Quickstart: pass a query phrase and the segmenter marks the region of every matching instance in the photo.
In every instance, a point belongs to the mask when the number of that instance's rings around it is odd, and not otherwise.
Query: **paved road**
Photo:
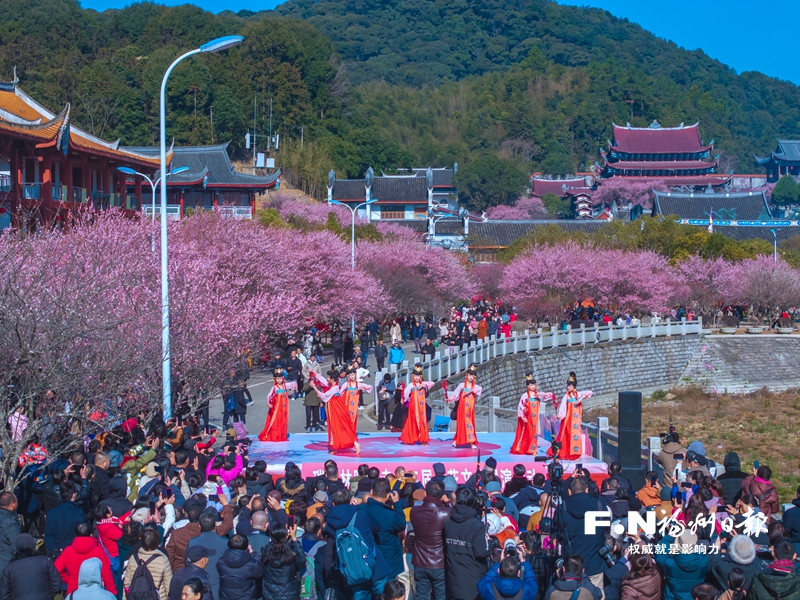
[[[262,430],[267,417],[267,408],[266,397],[272,386],[272,373],[258,369],[252,370],[248,386],[254,401],[253,405],[249,407],[246,417],[246,425],[251,439],[255,438]],[[304,432],[305,424],[305,408],[301,398],[290,402],[288,429],[289,433]],[[376,431],[377,419],[375,415],[372,395],[366,395],[365,400],[365,410],[359,412],[358,431]],[[222,399],[218,398],[211,401],[210,406],[210,420],[216,425],[221,426],[223,408]],[[406,360],[413,364],[415,355],[413,343],[403,344]],[[366,382],[372,385],[376,365],[374,356],[370,355],[367,365],[371,372]],[[323,374],[332,366],[332,355],[326,355],[325,362],[321,365]]]

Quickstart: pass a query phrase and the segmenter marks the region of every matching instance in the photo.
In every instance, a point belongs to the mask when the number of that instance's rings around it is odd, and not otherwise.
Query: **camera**
[[[503,554],[504,557],[508,557],[510,556],[517,557],[517,546],[513,542],[509,540],[504,547]]]
[[[609,547],[609,544],[605,544],[598,550],[598,554],[603,558],[606,563],[608,567],[612,567],[616,562],[613,552],[613,547]]]
[[[561,483],[564,473],[564,468],[562,464],[558,462],[554,461],[548,465],[547,469],[548,475],[549,480],[550,478],[552,486],[556,486]]]

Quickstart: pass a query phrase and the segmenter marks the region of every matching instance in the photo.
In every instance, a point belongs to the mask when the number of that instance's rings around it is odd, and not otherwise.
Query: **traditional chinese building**
[[[725,185],[732,175],[717,173],[718,157],[711,158],[714,140],[705,145],[700,137],[697,123],[691,126],[661,127],[656,120],[649,127],[641,128],[613,124],[613,138],[608,143],[608,149],[600,151],[604,165],[596,165],[596,171],[601,178],[622,177],[635,181],[662,180],[667,186],[674,187],[689,186],[693,188],[712,186],[717,187]]]
[[[800,140],[778,140],[778,144],[776,150],[768,157],[764,157],[754,156],[757,162],[766,168],[768,182],[776,182],[783,175],[788,174],[794,176],[800,175]]]
[[[0,83],[0,227],[12,225],[33,230],[43,224],[57,225],[65,222],[83,208],[107,209],[114,206],[131,211],[140,211],[142,197],[141,178],[137,177],[129,191],[125,176],[117,167],[127,167],[152,176],[158,167],[159,159],[122,148],[118,141],[108,142],[75,127],[70,120],[70,104],[56,114],[38,103],[19,88],[15,77],[12,83]]]
[[[376,176],[370,167],[365,178],[348,180],[336,179],[333,173],[329,174],[328,191],[328,200],[335,200],[353,207],[374,199],[368,206],[359,209],[359,214],[370,219],[399,219],[403,220],[426,219],[429,209],[438,206],[458,210],[458,193],[454,178],[457,168],[457,164],[452,168],[419,168],[404,171],[397,175],[386,175]]]
[[[582,219],[590,219],[595,216],[594,205],[592,201],[592,196],[596,188],[595,179],[591,174],[581,177],[576,177],[565,179],[550,179],[531,176],[531,196],[542,198],[549,193],[572,201],[576,217]]]
[[[199,210],[216,210],[222,217],[241,218],[252,218],[255,213],[255,195],[270,189],[278,189],[280,184],[280,169],[269,175],[253,175],[235,171],[227,151],[228,143],[213,146],[173,147],[172,168],[189,167],[187,171],[168,176],[167,181],[168,214],[173,218],[182,218],[188,213]],[[128,150],[147,156],[159,157],[160,149],[148,147],[133,147]],[[143,195],[144,202],[143,211],[148,214],[152,209],[152,194],[148,189]]]
[[[652,216],[663,216],[674,215],[679,217],[681,223],[703,226],[708,226],[709,218],[718,227],[734,225],[741,226],[762,226],[766,222],[772,222],[774,218],[770,210],[764,191],[759,191],[720,193],[690,193],[653,191],[655,198],[652,211]]]

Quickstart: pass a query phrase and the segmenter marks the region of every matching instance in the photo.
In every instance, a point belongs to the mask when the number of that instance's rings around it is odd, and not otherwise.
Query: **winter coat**
[[[219,576],[219,593],[218,600],[257,600],[257,581],[264,576],[264,570],[259,560],[255,558],[246,550],[235,550],[228,548],[223,554],[216,566]]]
[[[606,568],[606,563],[599,554],[599,550],[604,544],[604,534],[599,527],[594,534],[584,534],[585,524],[585,512],[590,511],[605,510],[605,505],[601,500],[592,498],[584,492],[568,496],[564,503],[566,515],[566,526],[568,535],[572,542],[572,547],[569,551],[570,554],[580,554],[584,559],[585,575],[590,576],[603,572]]]
[[[242,456],[236,453],[234,461],[234,467],[228,470],[223,467],[216,469],[212,468],[213,461],[209,462],[206,469],[206,476],[215,475],[219,476],[223,480],[226,485],[230,486],[231,482],[241,473],[243,465]]]
[[[486,535],[486,528],[475,509],[462,505],[456,505],[451,508],[450,514],[444,525],[445,554],[446,586],[446,596],[455,600],[474,600],[477,596],[477,585],[489,569],[487,561],[490,551]]]
[[[747,596],[748,600],[771,600],[779,598],[783,600],[800,600],[800,577],[797,572],[787,573],[777,571],[771,568],[767,568],[766,571],[756,575],[749,589]]]
[[[15,554],[15,542],[16,538],[20,533],[20,526],[16,513],[4,508],[0,508],[0,572],[6,566]],[[73,537],[74,535],[74,525],[73,527]]]
[[[689,553],[669,554],[670,545],[674,539],[666,535],[661,545],[665,546],[665,553],[655,555],[655,561],[664,574],[666,583],[662,600],[692,600],[691,591],[694,586],[704,581],[709,567],[709,556],[698,553]]]
[[[626,559],[622,558],[604,572],[604,600],[620,600],[620,590],[622,582],[629,572],[628,564]]]
[[[103,584],[106,590],[116,594],[117,590],[110,564],[109,558],[96,539],[92,537],[76,537],[72,543],[64,549],[60,556],[55,560],[54,565],[66,585],[68,594],[76,590],[78,586],[81,563],[90,558],[98,558],[102,565],[101,574]]]
[[[537,582],[533,570],[529,564],[522,564],[523,573],[521,578],[506,578],[500,577],[499,570],[499,565],[493,565],[482,579],[478,582],[478,590],[482,600],[496,600],[494,590],[496,589],[501,598],[515,598],[522,589],[522,594],[519,600],[535,600],[538,590]]]
[[[373,575],[373,581],[389,577],[390,568],[378,545],[378,541],[381,528],[380,523],[373,518],[365,509],[367,505],[343,505],[333,506],[328,515],[327,526],[332,532],[334,538],[336,532],[347,527],[354,514],[357,514],[355,525],[368,547],[375,552],[375,567]]]
[[[84,561],[80,568],[78,583],[78,588],[73,594],[71,600],[113,600],[117,597],[102,585],[104,580],[102,574],[103,567],[101,562],[97,559],[93,558]]]
[[[391,364],[401,364],[405,360],[404,351],[402,347],[398,346],[393,346],[389,349],[388,362]]]
[[[262,587],[264,600],[300,600],[300,582],[305,570],[306,563],[305,556],[300,542],[294,541],[290,543],[296,559],[288,565],[283,565],[272,562],[265,561],[264,556],[267,546],[262,550],[263,582]]]
[[[125,590],[130,586],[134,574],[139,564],[139,561],[146,562],[155,556],[155,557],[147,566],[153,578],[154,585],[158,591],[161,600],[166,600],[169,595],[170,586],[172,578],[172,571],[169,560],[165,554],[159,550],[147,551],[141,548],[139,548],[131,554],[128,561],[123,580]]]
[[[206,567],[211,587],[214,594],[215,598],[220,599],[219,591],[220,581],[217,565],[223,554],[228,548],[227,544],[228,540],[227,536],[220,535],[215,531],[203,532],[198,536],[190,540],[188,545],[187,550],[195,546],[204,546],[209,552],[209,561]]]
[[[686,454],[687,450],[678,442],[669,442],[663,446],[655,460],[664,468],[664,487],[671,487],[673,484],[673,476],[677,463],[673,456],[675,454]]]
[[[217,600],[213,595],[208,578],[207,572],[203,569],[190,563],[189,565],[173,573],[169,589],[169,600],[181,600],[182,589],[187,581],[192,578],[198,578],[203,584],[203,599]]]
[[[724,501],[726,505],[734,505],[740,493],[742,482],[747,477],[747,473],[742,472],[739,456],[736,452],[731,452],[725,455],[723,464],[726,471],[717,478],[723,488]]]
[[[557,579],[547,591],[543,600],[569,600],[576,589],[581,588],[576,600],[600,600],[602,596],[602,592],[590,582],[592,581],[585,577],[581,580],[573,579]]]
[[[420,568],[433,569],[441,569],[445,568],[444,555],[444,525],[450,513],[450,508],[444,506],[443,502],[427,495],[421,505],[412,507],[409,514],[410,520],[415,532],[415,542],[413,550],[412,561],[413,566]]]
[[[95,466],[95,473],[91,480],[90,484],[93,500],[95,504],[110,497],[110,480],[108,472]]]
[[[750,564],[743,564],[732,561],[730,555],[708,554],[709,562],[709,572],[713,577],[718,588],[723,590],[727,588],[728,584],[728,576],[731,570],[735,567],[740,568],[745,574],[746,579],[743,588],[748,589],[755,576],[763,571],[763,565],[762,561],[755,557]]]
[[[201,534],[200,524],[191,522],[178,529],[174,530],[165,548],[170,561],[173,572],[177,571],[185,566],[185,554],[191,540],[197,537]],[[226,505],[221,512],[222,519],[222,523],[216,526],[215,532],[220,536],[227,536],[233,527],[233,514],[232,507]]]
[[[112,510],[112,515],[118,518],[132,510],[133,504],[126,498],[127,492],[127,482],[124,476],[112,477],[109,484],[110,496],[99,504],[107,506]]]
[[[782,522],[786,530],[786,535],[796,544],[800,543],[800,498],[797,498],[792,501],[793,506],[784,513]]]
[[[54,596],[60,592],[62,587],[62,580],[51,559],[45,556],[36,554],[30,555],[25,554],[17,557],[7,564],[0,577],[0,600],[52,600]]]
[[[770,483],[760,479],[751,473],[742,481],[741,488],[743,494],[752,494],[758,501],[759,508],[765,515],[770,520],[773,513],[780,514],[780,504],[777,489]]]
[[[383,359],[387,358],[388,354],[388,347],[384,344],[378,344],[374,350],[374,355],[376,359]]]
[[[246,480],[247,495],[251,497],[257,494],[265,499],[268,492],[274,489],[274,482],[272,476],[266,473],[259,473],[255,481]]]
[[[417,339],[421,339],[423,336],[423,329],[421,325],[416,325],[412,327],[412,338]]]
[[[660,574],[656,568],[651,568],[645,572],[646,574],[635,579],[628,578],[623,581],[620,587],[620,600],[661,600],[661,578]]]
[[[406,529],[406,521],[402,507],[399,502],[393,507],[388,506],[370,497],[364,506],[364,510],[369,514],[371,518],[379,524],[379,530],[376,537],[380,551],[389,567],[389,577],[393,578],[404,571],[403,550],[398,534]]]

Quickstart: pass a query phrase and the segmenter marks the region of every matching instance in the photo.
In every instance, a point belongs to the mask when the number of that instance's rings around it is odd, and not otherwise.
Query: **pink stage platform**
[[[362,452],[357,456],[354,450],[341,451],[334,456],[327,453],[327,433],[305,433],[291,434],[289,441],[280,443],[255,442],[250,446],[249,455],[251,460],[264,459],[267,463],[269,473],[282,475],[286,462],[293,462],[300,467],[304,478],[323,474],[323,463],[331,457],[337,462],[341,478],[347,483],[350,477],[357,475],[357,466],[364,463],[380,468],[384,475],[392,473],[397,466],[403,466],[407,470],[415,472],[424,484],[433,476],[432,465],[436,462],[443,462],[449,475],[453,475],[458,483],[464,483],[476,471],[476,462],[479,450],[482,464],[490,455],[497,460],[499,477],[505,481],[511,478],[513,465],[521,463],[527,467],[529,478],[535,473],[546,473],[546,462],[534,462],[534,456],[512,455],[509,450],[514,438],[514,433],[479,433],[479,449],[452,448],[453,433],[431,433],[431,442],[427,445],[406,446],[399,442],[399,433],[377,433],[358,433]],[[607,464],[586,454],[580,460],[564,462],[566,476],[572,473],[578,463],[588,469],[598,483],[607,477]],[[545,455],[551,443],[540,437],[538,450],[540,455]]]

